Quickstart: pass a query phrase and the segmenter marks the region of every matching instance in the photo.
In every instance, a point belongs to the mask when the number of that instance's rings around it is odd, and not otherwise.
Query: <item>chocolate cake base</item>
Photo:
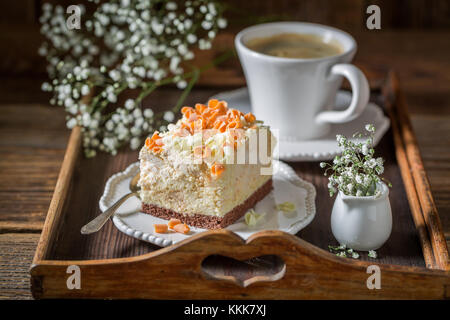
[[[184,223],[192,226],[209,229],[220,229],[232,224],[244,215],[250,208],[254,207],[256,203],[264,198],[273,188],[272,183],[272,178],[258,189],[243,203],[237,206],[222,217],[213,216],[198,214],[185,214],[173,211],[173,210],[162,208],[155,205],[143,203],[142,208],[143,212],[147,213],[160,218],[168,220],[172,218],[178,219]]]

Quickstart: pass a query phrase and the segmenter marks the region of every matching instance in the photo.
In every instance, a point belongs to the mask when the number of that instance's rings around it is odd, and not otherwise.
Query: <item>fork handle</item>
[[[81,234],[90,234],[99,231],[103,226],[106,222],[124,202],[129,198],[134,195],[136,194],[134,193],[128,193],[115,202],[112,206],[85,225],[81,228]]]

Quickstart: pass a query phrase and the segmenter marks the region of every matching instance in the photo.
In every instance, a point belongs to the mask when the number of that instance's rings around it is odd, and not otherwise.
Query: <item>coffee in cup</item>
[[[341,54],[343,51],[338,42],[326,43],[321,37],[313,34],[289,33],[280,33],[272,36],[252,39],[245,43],[248,48],[257,52],[268,55],[277,57],[310,59],[327,57]]]

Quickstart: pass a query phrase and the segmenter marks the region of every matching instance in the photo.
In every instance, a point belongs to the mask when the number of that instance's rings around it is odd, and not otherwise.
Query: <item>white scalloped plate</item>
[[[314,186],[298,177],[292,168],[280,161],[274,161],[274,171],[273,180],[274,190],[255,206],[256,212],[265,212],[265,218],[254,227],[247,226],[243,218],[226,228],[236,233],[244,239],[259,231],[266,230],[279,230],[294,234],[298,232],[312,221],[316,213],[315,202],[316,192]],[[164,247],[181,241],[197,233],[206,231],[206,229],[191,227],[190,233],[186,235],[170,231],[165,234],[154,233],[153,224],[166,223],[168,221],[140,212],[141,202],[137,197],[130,197],[118,210],[113,219],[114,225],[121,231],[132,237]],[[139,170],[139,162],[132,164],[125,170],[110,177],[106,184],[104,192],[99,202],[100,208],[103,212],[123,195],[129,192],[129,182]],[[275,203],[281,203],[287,201],[293,202],[296,207],[296,211],[289,213],[276,212]]]
[[[373,103],[369,103],[363,114],[356,119],[347,123],[341,124],[332,124],[330,132],[325,136],[317,139],[300,141],[287,137],[279,137],[278,159],[289,161],[319,161],[330,160],[342,152],[336,144],[336,135],[341,134],[350,137],[356,132],[364,131],[364,126],[369,123],[373,124],[377,130],[374,137],[374,144],[376,146],[390,126],[390,120],[384,114],[381,108],[377,105]],[[247,88],[245,87],[236,90],[219,93],[213,97],[218,99],[227,101],[230,106],[237,108],[243,112],[251,112],[251,106]],[[336,110],[343,110],[350,104],[351,98],[351,93],[341,90],[336,94]],[[358,141],[357,137],[350,140]],[[278,154],[274,154],[275,159]]]

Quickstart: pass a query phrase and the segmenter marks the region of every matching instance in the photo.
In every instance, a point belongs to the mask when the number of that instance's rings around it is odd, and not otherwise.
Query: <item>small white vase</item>
[[[391,233],[392,227],[392,214],[389,199],[389,189],[384,183],[380,183],[377,188],[382,192],[378,197],[372,196],[365,196],[361,197],[353,196],[348,196],[339,191],[332,210],[331,221],[332,232],[334,236],[340,244],[356,250],[363,251],[375,250],[381,247],[388,239]]]

